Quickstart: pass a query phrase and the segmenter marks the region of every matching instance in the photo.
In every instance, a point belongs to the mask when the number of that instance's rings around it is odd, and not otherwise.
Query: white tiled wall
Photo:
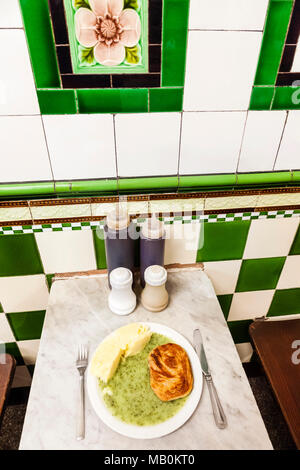
[[[213,30],[262,31],[264,25],[268,0],[190,0],[190,10],[189,29],[194,30]]]
[[[188,39],[186,75],[184,95],[184,111],[180,113],[163,113],[108,115],[86,115],[40,116],[31,67],[21,17],[17,0],[0,1],[0,55],[2,64],[0,78],[0,123],[1,167],[0,182],[11,182],[103,178],[167,175],[225,173],[300,169],[299,136],[300,113],[296,111],[248,111],[250,98],[262,37],[268,4],[268,0],[191,0]]]
[[[112,177],[116,177],[116,166],[114,140],[113,118],[112,115],[60,115],[62,116],[44,115],[43,120],[55,180],[72,179],[86,179]]]

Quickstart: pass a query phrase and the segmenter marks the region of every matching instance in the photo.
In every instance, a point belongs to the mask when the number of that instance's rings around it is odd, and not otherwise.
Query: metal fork
[[[84,374],[88,364],[88,351],[86,346],[80,344],[78,347],[78,354],[76,362],[76,366],[78,370],[80,376],[79,381],[80,379],[80,404],[78,416],[77,421],[77,427],[76,436],[77,440],[82,440],[85,436],[85,431],[84,408]]]

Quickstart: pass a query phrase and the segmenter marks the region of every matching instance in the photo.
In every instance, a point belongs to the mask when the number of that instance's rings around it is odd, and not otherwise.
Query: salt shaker
[[[131,313],[135,309],[136,305],[136,297],[132,289],[132,273],[130,269],[119,267],[111,271],[110,278],[111,290],[109,294],[108,301],[109,307],[112,312],[121,315],[126,315]]]
[[[167,272],[165,268],[161,266],[157,265],[152,265],[147,267],[144,273],[145,283],[145,287],[142,292],[141,296],[141,300],[142,304],[146,309],[154,312],[158,312],[166,308],[168,304],[169,297],[165,285],[167,278]]]

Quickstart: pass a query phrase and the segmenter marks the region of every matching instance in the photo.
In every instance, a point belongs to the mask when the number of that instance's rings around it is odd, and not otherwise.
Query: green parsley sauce
[[[99,379],[100,390],[104,390],[103,399],[107,407],[114,416],[127,423],[142,426],[154,425],[165,421],[175,415],[182,407],[185,403],[188,397],[180,398],[172,401],[166,402],[161,401],[155,394],[151,388],[150,383],[150,375],[148,363],[148,356],[151,350],[158,346],[172,341],[166,337],[157,333],[153,333],[149,342],[140,353],[122,360],[119,365],[112,379],[106,384]]]

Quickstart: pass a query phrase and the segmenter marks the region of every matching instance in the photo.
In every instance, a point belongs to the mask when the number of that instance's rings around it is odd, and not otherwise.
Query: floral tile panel
[[[72,63],[74,73],[81,74],[134,73],[148,72],[148,0],[64,0]]]

